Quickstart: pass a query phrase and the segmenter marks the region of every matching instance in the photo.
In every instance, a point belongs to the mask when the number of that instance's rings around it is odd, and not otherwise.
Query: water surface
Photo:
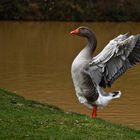
[[[84,106],[79,103],[75,95],[74,89],[72,83],[70,72],[71,64],[74,58],[78,53],[86,44],[86,39],[70,35],[69,32],[79,26],[84,25],[88,26],[94,30],[97,36],[98,43],[98,47],[94,55],[95,55],[107,44],[109,40],[113,38],[119,34],[128,32],[129,31],[134,34],[140,33],[140,23],[130,23],[132,22],[124,23],[89,23],[51,22],[0,22],[0,87],[14,92],[27,98],[56,105],[67,111],[79,112],[80,113],[90,115],[91,111]],[[111,91],[118,90],[122,90],[122,96],[119,100],[114,100],[107,108],[98,111],[98,117],[105,119],[112,122],[128,125],[135,128],[140,129],[140,64],[129,71],[115,82],[111,89],[106,89]]]

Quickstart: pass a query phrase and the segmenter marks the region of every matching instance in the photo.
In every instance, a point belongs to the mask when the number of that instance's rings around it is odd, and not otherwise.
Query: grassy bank
[[[43,104],[32,101],[27,100],[12,93],[2,90],[0,90],[0,140],[140,140],[140,131],[121,126],[112,124],[100,119],[92,119],[87,116],[73,113],[67,113],[55,107],[45,104]]]

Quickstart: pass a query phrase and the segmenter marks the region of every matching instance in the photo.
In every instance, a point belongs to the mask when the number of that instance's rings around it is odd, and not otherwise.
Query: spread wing
[[[107,45],[102,51],[103,52],[99,53],[95,58],[94,56],[92,60],[90,63],[85,71],[85,72],[89,74],[92,80],[102,87],[111,86],[113,82],[117,79],[128,69],[139,62],[140,62],[140,35],[134,35],[130,36],[127,34],[123,35],[120,35],[114,39],[110,41]]]

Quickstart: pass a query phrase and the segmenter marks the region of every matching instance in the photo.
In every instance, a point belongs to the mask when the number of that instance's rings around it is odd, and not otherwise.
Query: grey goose
[[[116,80],[124,73],[130,68],[139,62],[140,62],[140,35],[130,35],[127,33],[123,35],[122,34],[111,40],[106,46],[97,56],[93,57],[93,52],[95,51],[97,44],[97,42],[96,37],[93,31],[87,27],[82,26],[70,32],[72,35],[76,35],[87,38],[87,44],[84,49],[80,52],[74,60],[72,64],[71,69],[72,78],[76,93],[76,95],[78,98],[79,102],[85,105],[91,109],[92,109],[92,117],[96,119],[97,113],[97,108],[104,107],[113,99],[119,98],[121,96],[121,92],[119,91],[110,92],[108,93],[104,91],[104,88],[108,87],[112,87],[111,86],[115,80]]]

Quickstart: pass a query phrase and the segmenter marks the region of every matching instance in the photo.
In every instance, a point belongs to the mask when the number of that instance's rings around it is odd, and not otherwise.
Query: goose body
[[[85,37],[87,38],[88,42],[86,46],[77,56],[74,60],[71,67],[71,72],[72,78],[76,93],[76,95],[80,103],[81,103],[92,109],[93,109],[92,116],[92,117],[96,117],[96,112],[98,107],[104,107],[113,99],[119,98],[121,96],[121,92],[119,91],[112,92],[106,93],[103,88],[109,87],[111,86],[113,82],[117,79],[128,69],[139,62],[140,62],[140,35],[135,35],[129,36],[128,34],[122,35],[120,35],[109,42],[105,48],[98,55],[94,57],[92,56],[94,51],[95,51],[97,42],[96,39],[95,35],[89,28],[85,27],[79,27],[70,33],[76,35],[80,36]]]

